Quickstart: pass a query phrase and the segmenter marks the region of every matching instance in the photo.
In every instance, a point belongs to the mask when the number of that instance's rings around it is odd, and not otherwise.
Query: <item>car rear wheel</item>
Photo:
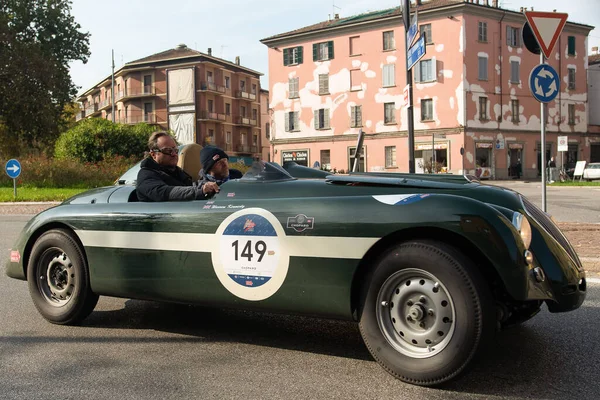
[[[385,253],[373,270],[363,291],[359,325],[363,339],[371,354],[385,370],[402,381],[425,386],[433,386],[453,379],[466,369],[480,349],[488,343],[495,331],[495,311],[491,294],[482,276],[472,263],[455,249],[442,243],[430,241],[410,241],[395,247]]]
[[[35,306],[42,316],[50,322],[57,324],[74,324],[82,320],[92,312],[98,300],[98,296],[91,291],[87,266],[80,246],[66,230],[56,229],[47,232],[40,236],[33,246],[27,272],[29,291]]]

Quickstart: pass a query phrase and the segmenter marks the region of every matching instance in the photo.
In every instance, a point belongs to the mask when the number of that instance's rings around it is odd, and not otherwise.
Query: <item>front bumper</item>
[[[541,267],[545,276],[545,281],[543,287],[546,294],[546,301],[549,311],[554,313],[570,311],[579,308],[585,300],[587,292],[586,274],[576,252],[564,235],[548,215],[541,210],[525,197],[521,197],[525,211],[532,227],[533,234],[531,248],[535,258],[534,267]],[[530,279],[535,279],[532,273]]]

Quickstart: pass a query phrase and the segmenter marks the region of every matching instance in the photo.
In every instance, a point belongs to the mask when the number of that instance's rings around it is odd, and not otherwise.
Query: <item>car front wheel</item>
[[[488,342],[495,330],[495,313],[491,294],[482,276],[472,263],[454,248],[442,243],[430,241],[412,241],[396,246],[385,253],[373,270],[363,291],[359,326],[364,341],[372,355],[385,370],[400,380],[417,385],[432,386],[451,380],[463,372],[481,348]]]
[[[82,320],[92,312],[98,300],[98,296],[91,291],[87,266],[80,246],[67,230],[55,229],[42,234],[37,240],[33,246],[27,270],[27,275],[30,294],[35,306],[42,316],[50,322],[57,324],[74,324]]]

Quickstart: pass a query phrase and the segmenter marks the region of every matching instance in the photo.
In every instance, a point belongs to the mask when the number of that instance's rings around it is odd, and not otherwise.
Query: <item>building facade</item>
[[[496,2],[453,0],[424,0],[412,4],[411,12],[418,10],[419,35],[425,35],[426,54],[413,68],[414,148],[416,172],[427,172],[435,164],[437,170],[458,173],[466,172],[485,178],[502,179],[518,175],[533,178],[540,174],[540,104],[531,95],[528,80],[530,71],[540,62],[540,56],[531,53],[523,46],[522,31],[525,21],[523,13],[498,8]],[[394,8],[341,19],[336,15],[332,20],[260,40],[268,47],[270,104],[272,111],[271,143],[275,162],[291,160],[313,167],[318,160],[320,166],[343,171],[351,169],[359,131],[366,133],[359,166],[361,171],[408,172],[408,121],[404,91],[406,84],[405,35],[400,8]],[[593,27],[568,22],[548,62],[558,71],[561,79],[560,92],[555,100],[547,104],[547,157],[557,156],[557,136],[568,136],[569,148],[564,161],[589,160],[593,143],[600,141],[600,136],[588,133],[587,74],[587,36]]]
[[[587,72],[588,80],[588,93],[589,129],[590,151],[590,157],[589,162],[600,162],[600,140],[597,139],[600,134],[600,113],[597,111],[600,110],[600,54],[598,54],[598,48],[591,48],[596,51],[596,53],[588,57],[588,68]]]
[[[238,57],[234,63],[212,56],[211,48],[206,55],[181,44],[175,48],[124,64],[114,75],[114,120],[119,123],[132,124],[143,122],[156,125],[158,129],[172,130],[179,144],[195,143],[216,145],[227,151],[233,162],[243,160],[248,163],[262,156],[262,133],[261,104],[260,73],[240,65]],[[82,110],[77,119],[98,117],[113,120],[112,76],[110,76],[85,92],[77,99],[81,104]]]

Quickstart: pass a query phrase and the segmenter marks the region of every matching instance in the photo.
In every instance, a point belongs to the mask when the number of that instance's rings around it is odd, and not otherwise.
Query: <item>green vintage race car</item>
[[[548,215],[514,191],[473,181],[464,176],[373,173],[329,174],[295,165],[282,166],[268,162],[257,162],[240,178],[224,183],[218,195],[207,201],[148,203],[137,202],[134,185],[126,182],[85,192],[31,218],[13,247],[5,269],[9,277],[27,281],[33,302],[43,317],[55,324],[76,324],[92,312],[100,295],[281,312],[356,321],[367,348],[382,367],[396,378],[418,385],[435,385],[451,380],[466,369],[501,327],[520,323],[534,316],[545,302],[551,313],[571,311],[580,307],[586,296],[586,277],[576,252]]]

